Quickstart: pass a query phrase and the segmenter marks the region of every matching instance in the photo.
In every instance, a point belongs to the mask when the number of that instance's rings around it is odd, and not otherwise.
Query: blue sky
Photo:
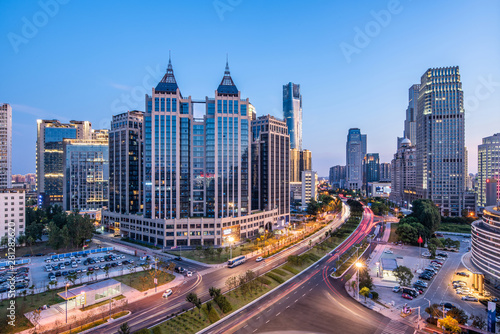
[[[183,94],[198,99],[213,95],[222,77],[227,53],[233,79],[244,97],[249,97],[260,115],[282,116],[282,85],[290,81],[301,84],[303,99],[303,146],[313,152],[313,168],[325,177],[330,166],[345,163],[345,144],[348,128],[358,127],[368,135],[368,151],[381,153],[381,161],[390,162],[396,149],[396,137],[402,135],[409,87],[430,67],[460,66],[466,104],[466,141],[469,152],[469,171],[477,172],[477,146],[484,137],[500,131],[500,1],[310,1],[259,1],[237,0],[193,1],[83,1],[72,0],[4,1],[0,1],[0,74],[0,101],[13,105],[13,173],[35,172],[36,118],[90,120],[95,128],[107,127],[112,115],[130,109],[144,109],[144,94],[150,92],[165,70],[170,49],[176,78]],[[359,31],[367,35],[365,39],[359,37]],[[353,52],[346,57],[344,49]]]

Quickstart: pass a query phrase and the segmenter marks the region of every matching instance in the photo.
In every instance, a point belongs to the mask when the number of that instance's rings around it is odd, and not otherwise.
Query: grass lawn
[[[80,309],[82,308],[77,309],[81,311],[86,311],[95,308],[105,305],[109,305],[109,299],[89,306],[86,306],[84,310]],[[122,299],[126,298],[125,296],[121,295],[120,295],[113,298],[112,299],[114,302]]]
[[[398,226],[398,224],[393,222],[391,222],[390,227],[391,225],[391,229],[389,238],[388,243],[392,243],[398,241],[398,235],[396,234],[396,230]]]
[[[71,334],[75,333],[79,333],[84,331],[98,326],[105,323],[109,318],[109,316],[107,316],[103,319],[101,319],[79,327],[70,331],[65,332],[62,334],[67,334],[71,333]],[[111,318],[116,319],[126,315],[130,312],[127,311],[123,311],[112,315]]]
[[[152,276],[155,270],[147,270],[124,275],[112,278],[116,280],[122,282],[122,283],[140,291],[145,291],[155,287],[154,282],[154,275]],[[164,273],[160,271],[157,271],[158,286],[165,284],[173,280],[175,276],[169,273]]]
[[[445,232],[466,233],[471,233],[471,225],[467,224],[448,223],[444,223],[442,222],[437,230]]]

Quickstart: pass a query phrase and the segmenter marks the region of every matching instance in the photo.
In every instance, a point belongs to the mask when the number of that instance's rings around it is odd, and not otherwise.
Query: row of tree
[[[73,213],[67,214],[64,212],[59,216],[64,219],[53,220],[48,225],[48,245],[56,250],[62,248],[64,249],[82,247],[91,239],[95,230],[94,224],[88,215],[82,216],[77,213]]]
[[[439,227],[441,220],[439,209],[434,204],[431,200],[423,199],[413,201],[413,212],[412,214],[400,219],[396,233],[401,241],[406,244],[418,245],[418,240],[420,236],[424,239],[429,240],[433,234]]]
[[[338,197],[334,197],[326,194],[320,194],[317,201],[313,199],[309,202],[306,210],[307,214],[315,216],[315,215],[326,212],[339,212],[342,207],[342,202]]]

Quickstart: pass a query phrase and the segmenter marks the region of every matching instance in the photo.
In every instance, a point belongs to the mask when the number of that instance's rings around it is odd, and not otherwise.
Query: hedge
[[[258,277],[257,279],[261,284],[270,285],[271,283],[272,282],[268,279],[262,276]]]
[[[289,265],[285,265],[281,267],[282,269],[286,270],[295,275],[297,275],[300,271],[296,269]]]
[[[285,276],[287,275],[286,272],[280,269],[275,269],[271,271],[273,272],[271,273],[275,273],[281,276]]]
[[[285,281],[282,277],[272,273],[273,272],[270,272],[265,275],[271,278],[280,284],[284,283]]]

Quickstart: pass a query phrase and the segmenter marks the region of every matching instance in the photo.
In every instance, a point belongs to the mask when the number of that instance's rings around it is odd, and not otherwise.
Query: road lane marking
[[[281,312],[278,312],[276,315],[276,317],[280,315]]]
[[[298,300],[297,298],[294,302],[296,303]]]
[[[267,319],[266,324],[270,322],[270,320],[268,320]]]

